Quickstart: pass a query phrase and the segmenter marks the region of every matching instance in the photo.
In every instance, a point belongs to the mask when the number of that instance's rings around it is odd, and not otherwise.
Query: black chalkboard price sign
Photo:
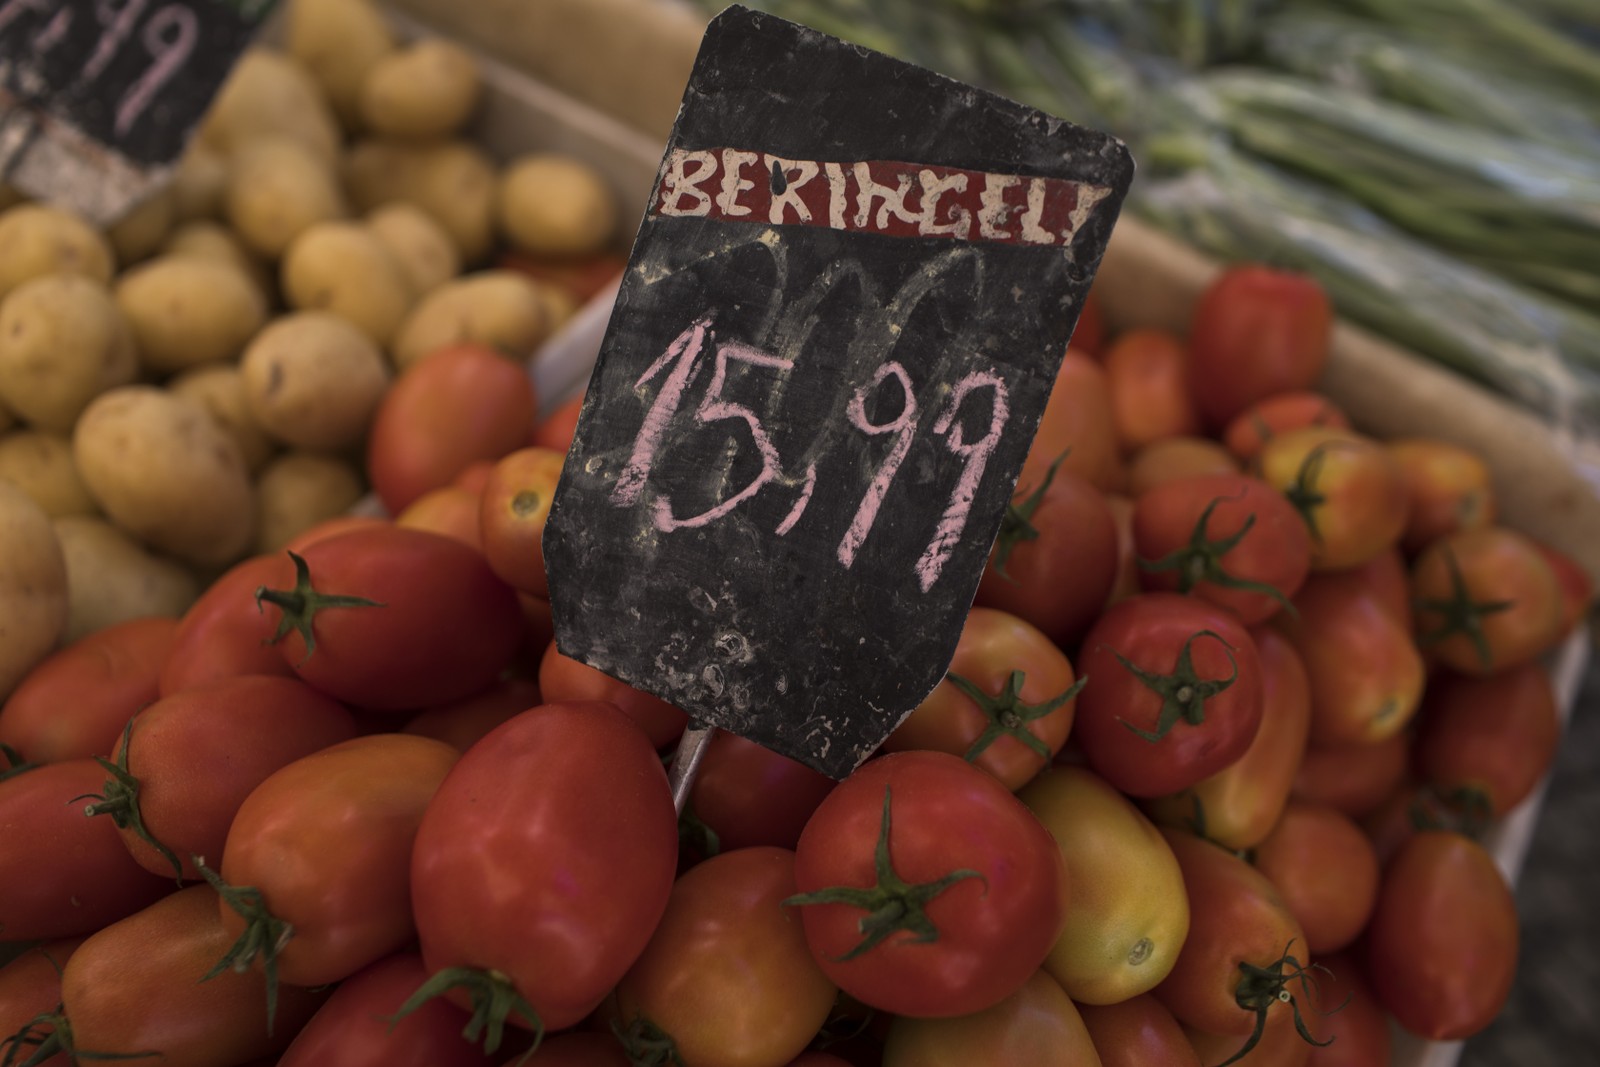
[[[737,733],[839,778],[857,767],[942,678],[1134,167],[1122,143],[939,75],[737,5],[709,24],[633,250],[550,513],[544,545],[560,650],[680,706],[698,720]]]
[[[277,0],[0,0],[0,175],[31,194],[66,204],[102,224],[114,220],[164,181],[221,84]]]

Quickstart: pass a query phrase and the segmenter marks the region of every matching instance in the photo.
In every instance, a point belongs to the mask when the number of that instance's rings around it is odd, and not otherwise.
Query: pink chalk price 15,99
[[[702,316],[681,333],[636,381],[639,388],[662,378],[611,493],[611,503],[623,508],[639,505],[672,421],[686,416],[703,425],[725,420],[742,421],[761,460],[761,469],[743,486],[707,510],[685,516],[675,515],[669,494],[657,492],[650,503],[653,525],[662,532],[706,526],[723,517],[770,484],[799,485],[797,501],[773,532],[783,537],[799,523],[816,487],[816,462],[810,462],[798,478],[786,473],[777,448],[755,410],[722,397],[730,361],[771,369],[781,376],[792,369],[794,362],[736,341],[717,340],[712,316]],[[964,463],[933,534],[913,566],[923,592],[932,588],[965,528],[979,482],[1010,416],[1009,393],[1004,380],[992,369],[969,372],[954,384],[930,429]],[[894,441],[868,484],[835,553],[839,564],[848,570],[876,521],[884,499],[921,426],[911,375],[899,361],[889,360],[880,365],[871,379],[856,386],[847,409],[850,425],[868,436],[893,435]],[[899,387],[900,411],[891,421],[874,423],[866,412],[869,398],[890,379]],[[989,425],[976,441],[967,441],[958,416],[964,403],[978,404],[981,391],[989,394]],[[688,388],[696,378],[709,349],[714,350],[714,368],[707,388],[690,416],[680,415]]]

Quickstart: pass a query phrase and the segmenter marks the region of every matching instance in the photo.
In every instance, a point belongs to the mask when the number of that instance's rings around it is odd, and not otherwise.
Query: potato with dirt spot
[[[283,315],[263,330],[247,349],[240,364],[248,407],[258,423],[274,438],[294,448],[329,452],[360,445],[389,383],[388,365],[376,344],[349,321],[329,312],[311,311]]]
[[[231,160],[249,142],[267,135],[293,138],[323,162],[331,163],[337,156],[342,136],[338,122],[311,73],[292,55],[263,47],[251,47],[242,56],[215,97],[194,142]]]
[[[176,395],[186,397],[199,403],[235,441],[247,468],[253,475],[258,473],[278,451],[276,443],[259,424],[249,409],[242,370],[235,364],[219,364],[195,368],[177,375],[166,383],[167,389]]]
[[[85,407],[97,396],[111,388],[133,382],[139,369],[134,333],[102,282],[79,274],[57,273],[34,278],[12,290],[0,303],[0,398],[18,417],[34,427],[68,433]]]
[[[254,499],[248,470],[236,444],[199,403],[150,385],[129,385],[102,394],[83,412],[73,433],[74,460],[85,483],[107,518],[148,547],[188,563],[211,567],[235,562],[252,544],[255,526]]]
[[[63,434],[40,431],[19,430],[0,436],[0,482],[7,482],[23,490],[53,519],[71,515],[95,515],[98,509],[77,471],[73,458],[70,438]]]
[[[150,616],[177,618],[197,599],[201,586],[196,573],[179,563],[151,552],[102,518],[70,515],[56,520],[53,525],[66,562],[68,590],[68,618],[63,640],[69,643],[96,631],[130,620]]]
[[[372,66],[361,85],[360,112],[365,127],[377,134],[411,140],[445,137],[455,133],[469,120],[481,96],[481,84],[476,61],[466,49],[443,39],[426,39],[389,54]]]
[[[209,363],[233,360],[266,321],[268,308],[259,288],[239,269],[194,257],[170,254],[156,258],[120,276],[115,289],[115,301],[131,327],[142,366],[162,376]]]
[[[382,241],[361,222],[329,221],[309,227],[289,246],[281,265],[281,286],[286,301],[293,309],[330,311],[352,323],[380,346],[387,345],[412,303],[411,286]]]
[[[361,88],[371,68],[396,48],[395,38],[381,12],[368,0],[291,0],[286,11],[286,39],[289,52],[308,70],[340,119],[351,129],[359,128]]]
[[[515,360],[526,360],[553,330],[553,307],[541,294],[539,283],[513,271],[489,270],[463,276],[437,288],[416,305],[397,332],[392,349],[395,365],[402,371],[438,348],[464,342],[477,342],[494,348]]]
[[[268,259],[277,261],[300,233],[319,222],[347,216],[346,202],[333,170],[301,144],[285,137],[262,137],[240,147],[230,172],[224,200],[225,218],[249,250]]]
[[[28,671],[55,648],[68,620],[67,564],[49,518],[32,498],[15,486],[0,481],[0,544],[6,547],[0,554],[0,701],[4,701]]]
[[[496,194],[495,208],[498,227],[518,250],[540,256],[579,256],[599,252],[609,244],[618,224],[618,209],[614,195],[597,170],[581,160],[557,154],[533,154],[514,160],[501,175]]]
[[[449,235],[437,221],[416,205],[403,201],[396,201],[377,208],[369,213],[365,220],[370,231],[382,243],[405,277],[415,299],[457,276],[461,270],[460,254]]]
[[[0,299],[29,279],[60,272],[84,275],[103,284],[109,282],[116,263],[111,246],[100,232],[77,215],[49,205],[27,202],[6,209],[0,216]]]
[[[345,154],[342,170],[343,180],[358,210],[367,211],[398,200],[413,203],[428,213],[450,236],[465,264],[480,262],[494,245],[494,200],[497,177],[495,163],[480,147],[461,139],[413,144],[393,139],[370,138],[357,143]]]
[[[346,513],[359,501],[365,489],[361,475],[351,462],[335,456],[301,451],[292,451],[280,455],[261,472],[256,485],[258,525],[254,551],[258,554],[276,552],[294,537],[320,522]]]

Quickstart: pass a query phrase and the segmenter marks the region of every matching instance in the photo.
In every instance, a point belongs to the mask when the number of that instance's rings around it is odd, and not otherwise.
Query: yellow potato
[[[519,273],[501,270],[491,270],[470,274],[442,285],[422,299],[403,322],[391,348],[396,367],[402,371],[441,346],[474,341],[497,349],[516,361],[526,360],[553,330],[552,308],[541,295],[539,284]]]
[[[292,309],[329,311],[353,323],[378,345],[386,345],[413,302],[410,284],[382,241],[362,223],[338,220],[319,223],[305,230],[287,249],[281,265],[282,292]]]
[[[242,146],[236,154],[225,194],[225,216],[248,249],[268,259],[278,259],[301,232],[318,222],[346,216],[346,205],[333,170],[298,142],[284,137],[263,137]]]
[[[30,202],[14,206],[0,213],[0,285],[0,298],[22,283],[38,276],[59,272],[81,274],[104,283],[110,280],[114,267],[114,253],[100,232],[76,215],[52,206]]]
[[[610,242],[618,225],[618,207],[613,193],[597,170],[582,161],[565,155],[535,154],[515,159],[502,174],[496,193],[495,211],[499,230],[519,249],[533,254],[558,256],[591,254],[603,250]]]
[[[15,427],[17,423],[16,416],[2,403],[0,403],[0,433],[8,432]]]
[[[228,172],[228,162],[222,154],[196,140],[191,143],[181,158],[170,188],[172,198],[175,225],[202,219],[220,218]]]
[[[201,365],[234,359],[265,321],[268,309],[259,289],[240,269],[188,255],[164,255],[133,269],[120,277],[115,290],[116,303],[131,326],[142,364],[156,374],[168,374]]]
[[[299,141],[320,160],[331,163],[337,156],[341,138],[339,125],[312,75],[294,56],[262,47],[247,50],[230,73],[208,111],[195,141],[225,157],[232,157],[247,143],[263,136],[286,136]]]
[[[320,522],[345,513],[360,499],[364,491],[361,475],[351,462],[337,457],[302,451],[290,451],[272,461],[261,473],[256,485],[258,523],[255,552],[259,554],[276,552],[294,537]]]
[[[372,210],[365,218],[369,229],[382,242],[405,276],[414,297],[419,297],[459,274],[461,269],[460,255],[449,235],[438,222],[416,205],[403,201],[395,201]]]
[[[201,566],[221,566],[237,560],[252,545],[255,525],[253,492],[248,471],[234,441],[199,403],[152,386],[130,385],[101,394],[83,413],[73,433],[74,458],[81,476],[103,512],[122,529],[152,549]]]
[[[0,182],[0,212],[17,204],[25,202],[30,198],[25,193],[6,182]]]
[[[0,554],[0,702],[7,698],[27,672],[56,647],[67,623],[68,601],[66,562],[48,516],[32,498],[16,487],[0,481],[0,544],[6,547]]]
[[[262,331],[246,350],[240,362],[247,406],[259,424],[276,439],[295,448],[330,452],[360,444],[390,381],[386,361],[375,343],[347,320],[328,312],[308,311],[281,316]]]
[[[0,398],[14,413],[36,428],[68,432],[90,400],[108,389],[133,381],[139,371],[135,343],[129,324],[101,282],[82,275],[59,273],[34,278],[12,290],[0,303]]]
[[[98,509],[77,471],[73,458],[70,438],[63,434],[23,430],[0,436],[0,482],[7,482],[23,490],[53,519],[71,515],[94,515]]]
[[[494,198],[497,175],[494,163],[480,147],[459,139],[415,144],[392,139],[370,138],[355,144],[345,155],[343,166],[344,181],[357,210],[368,211],[396,200],[410,201],[433,217],[451,237],[464,263],[477,263],[492,249],[494,238]]]
[[[276,443],[259,424],[251,412],[246,398],[243,374],[237,365],[229,364],[216,364],[196,368],[179,374],[166,383],[168,391],[201,404],[235,442],[248,470],[253,474],[259,472],[277,451]]]
[[[107,231],[107,237],[111,243],[119,266],[123,269],[154,254],[162,245],[174,222],[174,204],[170,189],[162,189],[135,207]]]
[[[387,55],[372,66],[361,85],[360,113],[366,127],[377,134],[408,139],[440,138],[456,133],[470,119],[482,92],[477,63],[469,52],[452,42],[429,38]]]
[[[112,524],[96,517],[72,516],[58,519],[52,524],[66,561],[69,606],[64,641],[71,642],[96,631],[133,619],[152,616],[178,618],[197,598],[202,586],[194,572],[177,562],[150,552]]]
[[[335,111],[348,128],[357,128],[361,87],[370,69],[395,48],[394,37],[380,11],[368,0],[292,0],[287,6],[287,43],[290,53],[310,71]]]
[[[182,224],[170,233],[161,251],[166,254],[192,256],[235,267],[244,272],[264,296],[273,290],[272,280],[262,261],[245,247],[232,230],[218,222],[207,219],[197,219]]]

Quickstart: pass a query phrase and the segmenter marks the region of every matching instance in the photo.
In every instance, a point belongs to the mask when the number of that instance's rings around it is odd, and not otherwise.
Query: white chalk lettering
[[[660,213],[671,216],[708,216],[712,206],[712,197],[698,186],[712,177],[717,168],[717,160],[714,152],[676,149],[670,155],[662,184]],[[691,197],[691,206],[686,207],[681,203],[684,197]],[[690,162],[696,165],[692,172],[687,169]]]

